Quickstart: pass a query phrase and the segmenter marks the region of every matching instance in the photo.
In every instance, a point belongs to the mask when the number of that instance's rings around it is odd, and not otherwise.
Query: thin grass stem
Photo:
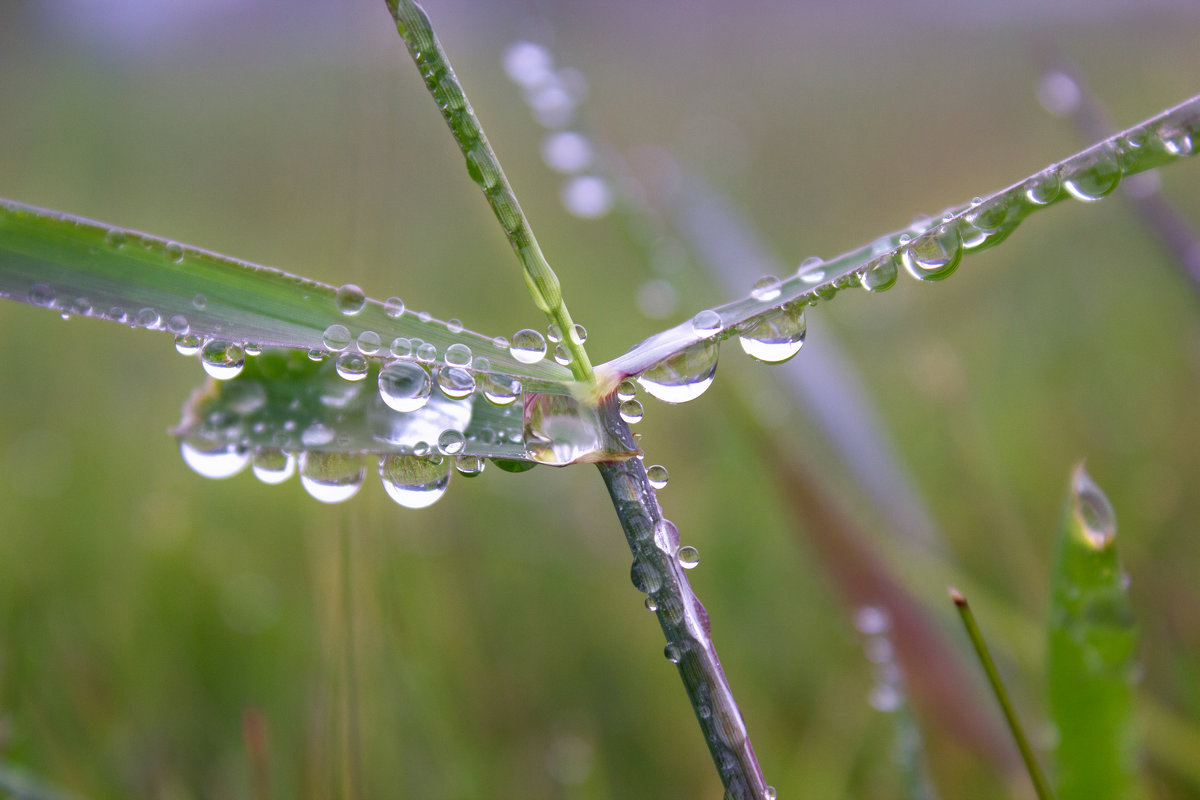
[[[955,588],[950,588],[950,594],[996,698],[999,703],[1034,786],[1035,791],[1039,800],[1053,800],[1054,796],[1038,763],[1013,707],[1008,694],[1001,680],[993,660],[965,596]]]

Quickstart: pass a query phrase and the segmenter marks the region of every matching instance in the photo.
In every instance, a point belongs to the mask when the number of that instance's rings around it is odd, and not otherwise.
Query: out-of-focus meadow
[[[720,787],[654,620],[629,582],[629,554],[599,476],[588,466],[455,479],[439,504],[420,512],[395,507],[371,478],[357,498],[332,508],[309,498],[296,481],[266,487],[248,474],[213,482],[191,473],[167,432],[203,371],[176,353],[168,336],[4,303],[0,313],[0,760],[89,798],[310,797],[720,797]],[[692,575],[769,781],[783,797],[899,797],[892,719],[867,705],[874,674],[834,583],[774,480],[776,459],[759,448],[748,407],[872,533],[880,555],[957,643],[945,584],[967,588],[1036,741],[1047,742],[1040,660],[1053,535],[1071,466],[1081,458],[1112,499],[1143,633],[1144,694],[1155,708],[1146,782],[1158,798],[1196,796],[1200,758],[1200,541],[1200,297],[1116,196],[1094,205],[1069,202],[1028,220],[1002,247],[970,259],[943,285],[901,284],[881,297],[851,291],[809,313],[809,348],[835,337],[854,361],[937,528],[937,560],[910,551],[763,373],[805,367],[805,350],[783,368],[753,363],[727,342],[715,387],[686,407],[646,399],[645,458],[671,470],[662,505],[703,559]],[[540,130],[498,65],[509,41],[534,36],[588,79],[584,121],[610,148],[638,158],[661,146],[717,185],[759,228],[789,271],[806,255],[831,256],[949,205],[1004,186],[1083,145],[1068,123],[1045,114],[1034,94],[1045,54],[1057,50],[1077,61],[1119,124],[1129,124],[1200,91],[1200,15],[1182,3],[963,7],[768,3],[427,3],[431,15],[599,361],[727,296],[687,257],[653,265],[619,219],[576,220],[559,203],[559,179],[539,161]],[[383,2],[28,0],[0,5],[0,196],[131,227],[337,284],[349,281],[493,336],[545,324],[526,296],[517,265],[392,28]],[[929,723],[928,755],[943,798],[1020,796],[1026,785]],[[1200,162],[1164,170],[1164,193],[1200,227]],[[638,289],[655,274],[676,286],[679,306],[667,319],[649,320],[638,311]],[[994,724],[994,702],[984,693],[963,714]],[[1165,736],[1162,715],[1184,728]]]

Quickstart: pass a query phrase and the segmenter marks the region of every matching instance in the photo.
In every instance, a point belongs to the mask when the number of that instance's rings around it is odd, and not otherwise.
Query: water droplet
[[[890,625],[888,612],[884,608],[873,606],[861,606],[855,613],[854,623],[857,630],[865,635],[876,636],[886,633]]]
[[[226,384],[221,391],[221,396],[225,405],[238,414],[245,416],[252,414],[260,409],[266,404],[267,398],[266,389],[260,381],[243,379]]]
[[[678,664],[682,657],[682,650],[676,643],[672,642],[666,645],[664,649],[664,655],[668,661],[674,664]]]
[[[221,380],[229,380],[241,372],[245,363],[245,355],[242,347],[231,342],[220,340],[212,340],[203,345],[201,352],[201,359],[204,370],[212,377]]]
[[[698,566],[700,559],[698,549],[692,546],[685,546],[680,548],[677,555],[680,566],[686,569],[693,569]]]
[[[509,342],[505,337],[497,336],[492,339],[493,346],[500,350],[505,351],[509,349]]]
[[[656,600],[651,596],[647,595],[644,602],[646,609],[652,612],[657,611],[658,606]]]
[[[164,252],[169,259],[176,263],[182,262],[184,255],[184,248],[179,243],[173,242],[168,242],[165,246]]]
[[[631,566],[631,580],[635,588],[640,592],[650,595],[657,593],[662,588],[662,578],[654,565],[642,559],[636,559]]]
[[[405,309],[405,305],[402,299],[398,297],[393,296],[388,298],[384,302],[384,310],[386,315],[390,318],[395,319],[401,317]]]
[[[367,356],[376,354],[381,349],[381,339],[378,333],[369,330],[363,332],[357,337],[356,344],[360,353]]]
[[[307,351],[307,356],[309,360],[317,363],[322,362],[325,358],[325,351],[318,348],[314,348]]]
[[[523,405],[523,437],[529,458],[535,461],[559,466],[577,462],[594,460],[595,454],[601,450],[602,442],[601,426],[596,412],[568,395],[527,393]]]
[[[885,713],[891,713],[899,709],[903,701],[903,694],[896,686],[888,684],[880,684],[873,687],[869,696],[869,703],[875,710]]]
[[[699,397],[713,383],[719,352],[718,343],[714,340],[707,340],[697,344],[649,369],[637,377],[638,382],[653,396],[667,403],[683,403]]]
[[[140,309],[135,317],[135,325],[151,329],[157,329],[161,324],[161,317],[155,309],[150,307],[145,307]]]
[[[427,311],[422,311],[417,314],[419,320],[424,323],[430,322],[432,315]]]
[[[437,442],[439,451],[447,455],[456,455],[462,452],[465,446],[465,438],[462,432],[451,429],[447,429],[440,434]]]
[[[751,297],[760,302],[769,302],[780,296],[781,291],[781,283],[778,277],[769,275],[761,278],[754,284],[751,290]]]
[[[175,337],[175,345],[176,349],[181,355],[190,356],[194,355],[198,353],[203,343],[202,337],[192,334],[180,334]]]
[[[825,280],[826,273],[824,266],[824,260],[818,256],[809,256],[802,261],[798,267],[797,274],[801,281],[812,286]]]
[[[71,305],[71,313],[81,316],[85,316],[89,315],[93,312],[93,308],[89,300],[85,297],[78,297]]]
[[[764,791],[764,800],[777,800],[777,790],[772,786],[768,786]]]
[[[622,402],[619,408],[619,413],[623,421],[631,425],[640,422],[644,417],[644,409],[642,404],[636,399],[632,399]]]
[[[880,292],[885,291],[893,286],[897,279],[898,271],[894,254],[888,253],[870,262],[860,277],[860,282],[865,289],[872,292]]]
[[[362,454],[331,452],[309,451],[299,454],[299,473],[302,486],[313,498],[325,503],[336,503],[345,501],[357,493],[363,484],[365,477],[365,462]]]
[[[510,347],[510,353],[514,359],[522,363],[531,364],[541,361],[546,354],[547,346],[545,338],[540,332],[530,329],[523,329],[518,331],[513,335]]]
[[[393,356],[400,358],[406,358],[412,356],[412,344],[409,339],[402,337],[397,337],[391,342],[390,351]]]
[[[127,240],[127,235],[123,230],[116,228],[111,228],[106,232],[105,239],[106,243],[114,249],[118,249],[124,246]]]
[[[351,341],[351,335],[349,330],[346,326],[335,323],[326,328],[322,337],[324,345],[329,349],[335,352],[339,352],[346,349],[349,345]]]
[[[428,372],[422,365],[407,361],[394,361],[383,367],[379,374],[379,389],[381,397],[386,405],[397,412],[406,413],[418,410],[426,404],[432,392],[432,382]]]
[[[347,352],[339,355],[336,360],[335,365],[337,374],[345,380],[355,382],[363,380],[367,377],[369,370],[369,362],[362,354],[351,352]]]
[[[193,297],[192,302],[193,307],[198,310],[204,310],[207,305],[207,299],[205,295],[202,294],[198,294]]]
[[[722,327],[722,321],[718,313],[710,309],[706,309],[699,312],[692,318],[691,323],[693,331],[699,336],[708,337],[719,333]]]
[[[619,384],[616,391],[618,400],[625,401],[634,399],[636,395],[636,384],[631,379],[624,379]]]
[[[389,497],[401,506],[412,509],[424,508],[430,506],[443,496],[447,488],[449,479],[450,461],[439,455],[426,457],[411,455],[392,454],[382,457],[378,465],[383,486]]]
[[[362,311],[365,305],[365,294],[361,288],[353,284],[344,284],[337,289],[335,295],[335,305],[339,312],[348,316],[356,315]]]
[[[593,155],[590,143],[584,135],[575,131],[558,131],[548,135],[542,142],[542,157],[547,166],[559,172],[570,174],[584,169],[591,163]]]
[[[746,353],[756,359],[769,363],[780,363],[788,360],[798,353],[804,343],[806,332],[806,325],[803,304],[797,303],[767,312],[745,324],[739,334],[739,343]]]
[[[470,366],[472,358],[472,351],[468,345],[461,343],[453,343],[446,348],[444,356],[444,361],[447,366],[458,367],[466,367]]]
[[[437,349],[435,345],[431,343],[422,342],[416,346],[415,354],[417,359],[424,363],[431,363],[437,360]]]
[[[269,484],[279,484],[289,479],[295,471],[296,465],[296,460],[294,455],[278,448],[262,447],[255,451],[252,461],[252,468],[255,475],[261,482]]]
[[[198,474],[206,478],[219,479],[231,477],[241,471],[249,463],[250,457],[246,451],[234,445],[221,442],[211,442],[196,438],[182,438],[180,442],[180,452],[186,464]]]
[[[1116,534],[1116,515],[1109,500],[1103,491],[1081,466],[1074,473],[1072,486],[1074,506],[1080,525],[1080,531],[1086,543],[1095,550],[1103,550],[1114,541]]]
[[[956,226],[942,225],[915,238],[901,252],[902,262],[909,273],[920,280],[942,280],[952,274],[960,263],[963,249],[962,242]]]
[[[596,176],[585,175],[570,178],[563,187],[561,195],[562,202],[567,211],[576,216],[587,219],[603,217],[611,208],[613,204],[612,192],[605,180]]]
[[[534,87],[550,79],[553,67],[553,60],[548,50],[543,46],[527,41],[519,41],[510,46],[504,54],[503,62],[505,71],[511,80],[524,87]]]
[[[1119,184],[1122,174],[1122,169],[1119,152],[1112,143],[1104,143],[1064,167],[1064,186],[1073,197],[1086,202],[1095,201],[1111,193]]]
[[[462,367],[443,367],[438,372],[437,383],[443,394],[450,398],[459,399],[466,397],[476,389],[476,383],[473,374]]]
[[[35,283],[30,286],[27,294],[28,302],[36,306],[46,307],[50,307],[53,303],[55,299],[55,292],[50,286],[44,283]]]
[[[562,344],[560,344],[555,346],[554,355],[555,362],[561,365],[566,366],[570,364],[572,360],[572,356]]]
[[[314,422],[302,431],[300,439],[303,446],[311,448],[321,447],[332,443],[336,437],[336,432],[331,428],[318,422]]]
[[[494,405],[502,407],[511,405],[521,393],[521,385],[520,381],[508,375],[496,374],[484,374],[482,381],[482,387],[485,398]]]
[[[579,345],[583,345],[587,339],[587,332],[583,325],[576,323],[572,325],[571,334],[571,339],[574,344]]]
[[[485,465],[484,459],[479,456],[473,455],[464,455],[455,458],[454,463],[455,469],[461,474],[466,477],[475,477],[482,473]]]
[[[662,519],[655,524],[654,531],[654,542],[656,547],[668,556],[675,556],[679,548],[680,536],[677,527],[670,520]]]
[[[662,489],[666,487],[669,479],[669,475],[667,469],[660,465],[653,465],[647,469],[647,473],[648,479],[652,487],[656,489]]]
[[[451,318],[446,323],[447,330],[454,335],[462,332],[464,328],[463,323],[459,320],[455,318]]]
[[[554,322],[547,325],[547,332],[546,337],[549,342],[554,343],[558,343],[562,341],[562,335],[558,327]]]
[[[1177,127],[1173,124],[1161,126],[1156,133],[1156,138],[1165,152],[1172,156],[1183,157],[1192,155],[1194,151],[1194,141],[1190,132],[1185,127]]]
[[[167,323],[167,330],[176,334],[185,334],[190,330],[190,326],[186,318],[183,315],[177,314],[170,317]]]
[[[1026,199],[1031,203],[1038,206],[1050,204],[1060,195],[1062,188],[1062,178],[1061,169],[1056,166],[1052,166],[1032,177],[1024,183],[1023,188]]]

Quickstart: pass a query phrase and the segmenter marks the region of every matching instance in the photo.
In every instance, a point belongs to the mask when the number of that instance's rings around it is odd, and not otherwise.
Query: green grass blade
[[[1049,627],[1049,697],[1053,720],[1058,732],[1057,757],[1057,784],[1059,800],[1116,800],[1133,796],[1136,780],[1137,738],[1135,734],[1133,682],[1137,667],[1135,660],[1138,632],[1115,545],[1116,523],[1114,511],[1102,491],[1080,465],[1073,474],[1063,524],[1059,532]]]
[[[439,41],[423,8],[411,0],[386,0],[398,30],[465,159],[470,177],[482,190],[522,265],[527,286],[535,303],[563,334],[562,344],[571,357],[570,368],[576,379],[586,382],[593,380],[592,366],[584,346],[572,336],[574,324],[562,295],[559,279],[545,258],[510,184]]]
[[[1125,177],[1174,162],[1194,154],[1200,141],[1200,94],[1019,181],[1005,189],[965,205],[950,208],[937,217],[885,235],[871,243],[821,263],[803,266],[776,286],[758,288],[748,296],[699,313],[692,319],[647,339],[623,355],[596,367],[597,382],[603,387],[634,376],[677,366],[687,369],[686,357],[702,348],[716,348],[716,342],[735,335],[752,338],[762,335],[762,323],[775,320],[781,309],[797,317],[805,306],[829,300],[842,289],[863,286],[879,292],[893,285],[898,272],[906,270],[923,281],[943,280],[955,271],[964,256],[984,251],[1004,241],[1026,217],[1071,197],[1091,201],[1110,194]],[[701,360],[715,369],[715,352]]]
[[[401,410],[383,398],[379,369],[372,365],[363,379],[351,381],[342,377],[330,359],[317,364],[297,350],[269,350],[247,361],[241,373],[231,380],[210,381],[191,395],[176,431],[187,463],[206,477],[228,477],[253,462],[266,470],[265,482],[275,483],[298,455],[302,464],[324,457],[358,461],[393,459],[393,478],[414,477],[414,472],[448,474],[451,461],[468,475],[481,466],[480,459],[557,464],[629,458],[634,453],[606,434],[597,417],[568,394],[549,395],[533,392],[504,395],[503,404],[494,403],[495,392],[475,390],[464,395],[444,387],[423,364],[402,363],[401,392],[392,394],[414,407]],[[480,381],[509,377],[480,374]]]
[[[446,348],[455,343],[468,345],[474,355],[488,359],[490,367],[537,385],[560,386],[573,380],[570,372],[547,358],[529,365],[513,359],[505,342],[367,298],[358,313],[349,316],[339,311],[334,287],[175,242],[82,218],[0,199],[0,296],[77,316],[93,317],[215,340],[322,351],[355,350],[359,335],[373,331],[379,354],[385,356],[396,338],[433,345],[432,360],[443,364]],[[344,342],[326,343],[326,331],[333,325],[345,326]]]

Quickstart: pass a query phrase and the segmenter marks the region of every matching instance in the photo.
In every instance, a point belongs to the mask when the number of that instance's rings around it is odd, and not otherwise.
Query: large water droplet
[[[1157,141],[1165,152],[1172,156],[1183,157],[1192,155],[1196,149],[1192,134],[1187,128],[1173,124],[1165,124],[1156,131]]]
[[[35,283],[30,286],[27,294],[28,302],[34,306],[49,307],[54,303],[55,297],[55,292],[48,284],[42,283]]]
[[[355,382],[363,380],[367,377],[369,370],[369,363],[365,356],[352,352],[348,352],[338,355],[335,364],[337,374],[345,380]]]
[[[961,261],[963,246],[956,226],[943,224],[915,238],[901,252],[902,261],[908,273],[921,280],[942,280],[953,273]]]
[[[644,407],[637,399],[630,399],[622,402],[619,408],[619,414],[623,421],[631,425],[640,422],[644,417]]]
[[[432,382],[428,372],[422,365],[409,361],[395,361],[383,367],[379,375],[379,391],[384,403],[393,410],[403,413],[415,411],[423,407],[429,399],[432,389]]]
[[[465,446],[465,438],[462,432],[448,428],[439,435],[437,444],[439,451],[447,455],[456,455],[462,452]]]
[[[683,403],[694,399],[702,394],[713,383],[719,352],[719,346],[716,340],[707,340],[698,343],[644,372],[637,377],[638,382],[653,396],[667,403]]]
[[[398,318],[403,315],[405,309],[405,305],[402,299],[398,297],[393,296],[384,301],[384,310],[386,315],[390,318]]]
[[[453,399],[460,399],[468,396],[476,389],[476,382],[471,372],[460,367],[443,367],[438,372],[438,385],[444,395]]]
[[[153,307],[144,307],[137,312],[134,323],[137,326],[149,329],[158,329],[161,324],[161,316]]]
[[[778,277],[768,275],[761,278],[754,284],[751,290],[751,297],[760,302],[769,302],[779,297],[781,290],[781,283]]]
[[[680,536],[678,529],[670,520],[662,519],[655,524],[654,531],[654,543],[659,550],[669,556],[675,556],[679,548]]]
[[[513,335],[510,346],[510,353],[514,359],[522,363],[529,364],[537,363],[545,357],[547,346],[545,338],[540,332],[530,329],[523,329],[518,331]]]
[[[284,482],[294,474],[296,466],[296,460],[294,455],[278,448],[262,447],[255,451],[252,461],[252,468],[255,475],[262,483],[277,484]]]
[[[181,355],[190,356],[194,355],[198,353],[203,343],[203,339],[195,334],[181,334],[175,337],[175,345],[176,349]]]
[[[474,477],[479,475],[484,471],[485,462],[482,457],[475,455],[463,455],[455,458],[454,463],[455,468],[459,473],[465,477]]]
[[[231,342],[220,340],[214,340],[206,343],[201,350],[201,361],[206,372],[214,378],[221,380],[229,380],[241,372],[245,363],[245,355],[242,347]]]
[[[241,471],[250,462],[250,456],[244,449],[222,442],[211,442],[196,438],[182,438],[180,442],[180,452],[186,464],[198,474],[206,478],[219,479],[231,477]]]
[[[653,465],[647,469],[648,479],[652,487],[656,489],[664,489],[668,483],[669,477],[668,469],[660,465]]]
[[[362,311],[365,305],[365,294],[361,288],[353,284],[344,284],[337,289],[335,295],[335,304],[339,312],[348,316],[353,316]]]
[[[1122,169],[1119,152],[1113,143],[1104,143],[1064,169],[1064,186],[1073,197],[1086,202],[1095,201],[1111,193],[1119,185],[1122,175]]]
[[[323,334],[323,342],[326,347],[332,351],[339,352],[346,349],[349,345],[351,341],[351,335],[349,330],[346,326],[339,324],[332,324],[326,328]]]
[[[619,384],[617,388],[616,393],[618,400],[625,401],[634,399],[636,395],[636,385],[631,379],[624,379]]]
[[[416,344],[415,355],[418,360],[424,363],[433,363],[437,358],[437,349],[434,344],[426,342],[417,343],[415,339],[413,344]]]
[[[803,345],[806,333],[806,326],[803,305],[797,303],[769,311],[746,324],[739,333],[739,342],[743,350],[752,357],[768,363],[782,363],[797,354]]]
[[[662,588],[662,578],[655,566],[644,559],[636,559],[631,566],[631,580],[635,588],[640,592],[650,595],[657,593]]]
[[[472,358],[472,351],[468,345],[461,343],[453,343],[446,348],[444,355],[444,361],[447,366],[458,367],[466,367],[470,366]]]
[[[168,242],[165,246],[165,253],[168,258],[174,262],[178,263],[182,261],[184,256],[184,249],[181,244],[173,242]]]
[[[482,387],[485,398],[494,405],[502,407],[511,405],[521,393],[521,385],[520,381],[508,375],[496,374],[485,374],[482,379]]]
[[[860,278],[860,282],[864,288],[871,292],[884,292],[895,284],[898,274],[895,255],[890,252],[868,263]]]
[[[299,470],[301,483],[304,488],[313,498],[326,503],[337,503],[347,500],[359,491],[365,478],[365,463],[362,454],[350,453],[310,451],[301,453],[299,460]]]
[[[677,556],[680,565],[685,569],[693,569],[698,566],[700,559],[698,549],[690,545],[679,548]]]
[[[666,645],[664,649],[664,655],[668,661],[674,664],[678,664],[682,658],[682,650],[678,644],[671,642]]]
[[[378,463],[383,486],[388,495],[401,506],[412,509],[429,507],[444,495],[449,481],[450,460],[439,455],[423,457],[414,455],[393,454],[382,457]]]
[[[720,332],[722,326],[722,322],[718,313],[712,310],[705,309],[699,312],[695,315],[691,321],[691,325],[694,332],[699,336],[706,337],[714,335]]]
[[[599,421],[594,410],[583,405],[570,396],[530,393],[525,396],[523,424],[523,434],[529,457],[534,461],[560,466],[589,459],[601,450],[601,433]]]
[[[381,336],[376,332],[368,330],[360,333],[356,340],[357,348],[361,354],[369,356],[375,354],[381,349]]]
[[[1057,199],[1062,189],[1062,178],[1061,169],[1056,166],[1052,166],[1032,177],[1024,183],[1023,188],[1026,199],[1034,205],[1046,205]]]

